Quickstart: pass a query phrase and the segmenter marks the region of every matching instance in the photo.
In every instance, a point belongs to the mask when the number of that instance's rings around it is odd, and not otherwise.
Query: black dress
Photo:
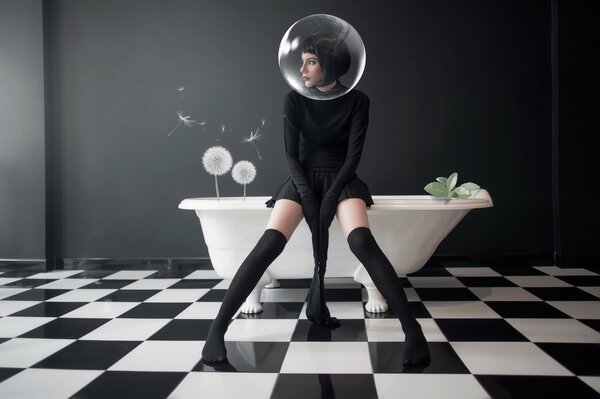
[[[285,147],[290,174],[266,203],[266,207],[273,207],[277,199],[287,199],[295,201],[302,205],[305,214],[317,214],[316,218],[320,219],[318,208],[326,209],[329,222],[333,217],[337,203],[333,204],[347,198],[362,198],[368,208],[374,203],[368,187],[355,173],[359,163],[367,131],[370,100],[366,94],[358,90],[352,90],[340,97],[329,100],[313,100],[292,90],[286,95],[284,103],[284,129]],[[313,244],[315,260],[315,270],[308,297],[307,318],[317,324],[335,326],[339,325],[339,320],[331,317],[325,304],[323,279],[325,273],[328,242],[328,224],[322,227],[323,221],[306,218],[313,234]],[[306,212],[312,209],[316,212]],[[317,229],[315,223],[320,224]]]

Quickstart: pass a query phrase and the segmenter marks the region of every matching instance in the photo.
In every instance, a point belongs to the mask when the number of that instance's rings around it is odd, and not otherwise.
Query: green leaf
[[[439,196],[446,197],[448,192],[446,187],[445,185],[440,183],[441,182],[432,182],[428,184],[424,187],[425,191],[434,196]]]
[[[467,189],[463,187],[456,187],[454,190],[454,191],[458,196],[458,198],[465,199],[470,197],[471,195],[470,191]]]
[[[459,173],[455,172],[449,176],[448,181],[446,184],[448,188],[448,192],[449,191],[453,190],[456,185],[457,181],[458,174]]]
[[[441,183],[445,185],[446,185],[448,179],[445,177],[437,177],[436,180]]]
[[[463,187],[466,188],[466,189],[471,191],[473,190],[480,189],[480,186],[476,184],[471,182],[466,182],[468,183],[464,183],[459,187]]]

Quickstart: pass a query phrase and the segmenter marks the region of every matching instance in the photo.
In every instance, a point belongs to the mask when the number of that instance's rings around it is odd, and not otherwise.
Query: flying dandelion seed
[[[174,128],[169,132],[168,136],[170,136],[178,127],[182,122],[185,126],[190,127],[192,123],[197,122],[194,120],[189,120],[190,116],[183,116],[182,112],[181,111],[177,111],[176,113],[179,119],[178,122]]]
[[[214,146],[207,149],[203,155],[202,162],[205,169],[208,173],[215,176],[215,186],[218,200],[220,199],[219,194],[217,176],[219,175],[223,175],[231,169],[233,161],[230,152],[226,148],[219,146]]]
[[[230,131],[231,132],[232,130],[225,128],[227,127],[223,124],[221,124],[220,127],[220,132],[223,133],[226,131]]]
[[[252,182],[256,175],[256,167],[249,161],[242,160],[236,163],[233,167],[231,173],[232,177],[237,184],[242,184],[244,188],[244,194],[243,199],[245,202],[246,196],[246,185]]]
[[[254,144],[253,145],[258,153],[259,159],[263,159],[257,147],[254,142],[254,141],[259,139],[259,137],[263,134],[259,134],[260,128],[257,128],[256,131],[251,131],[250,133],[250,137],[246,138],[245,136],[242,141],[242,142]]]
[[[177,89],[181,94],[182,98],[184,97],[183,93],[185,90],[185,86],[181,86]]]
[[[271,125],[271,123],[267,123],[265,118],[264,117],[261,121],[261,127],[264,127],[266,125]]]
[[[204,121],[199,122],[198,125],[202,126],[204,132],[206,131],[206,127],[207,121],[204,120]]]

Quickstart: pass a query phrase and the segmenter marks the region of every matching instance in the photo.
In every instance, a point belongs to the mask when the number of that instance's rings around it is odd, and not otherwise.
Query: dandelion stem
[[[220,200],[219,194],[218,183],[217,179],[217,175],[215,173],[214,177],[215,175],[215,184],[217,196],[217,199]]]
[[[262,156],[261,156],[259,151],[257,147],[254,143],[253,141],[252,143],[253,145],[257,151],[259,158],[260,159],[262,159]]]

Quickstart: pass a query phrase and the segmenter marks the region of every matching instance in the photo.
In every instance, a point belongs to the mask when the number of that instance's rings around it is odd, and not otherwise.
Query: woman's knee
[[[289,241],[293,233],[303,217],[302,206],[298,203],[292,200],[280,199],[275,202],[274,207],[266,227],[266,229],[275,229],[282,233],[286,238]]]
[[[341,201],[338,205],[337,216],[345,236],[347,240],[351,231],[358,227],[362,227],[369,228],[369,225],[365,202],[359,198],[348,198]]]

